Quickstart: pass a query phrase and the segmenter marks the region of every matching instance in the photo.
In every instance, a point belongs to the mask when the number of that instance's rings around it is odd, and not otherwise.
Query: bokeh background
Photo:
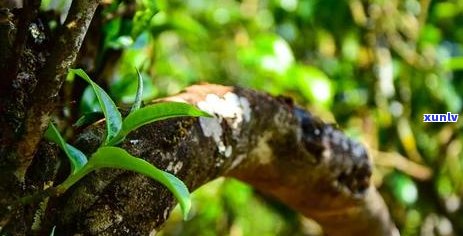
[[[146,101],[178,92],[188,85],[204,82],[241,86],[292,97],[295,101],[328,121],[335,122],[351,137],[362,142],[367,146],[375,164],[373,182],[379,188],[402,235],[463,235],[463,218],[462,203],[463,189],[462,118],[456,123],[423,123],[423,113],[462,113],[463,77],[463,1],[399,0],[158,0],[104,0],[84,46],[79,65],[92,74],[92,78],[105,87],[121,107],[132,102],[137,85],[135,68],[139,68],[144,78],[144,97]],[[320,229],[315,223],[236,180],[218,179],[195,192],[191,219],[185,222],[181,220],[180,211],[175,210],[160,236],[182,235],[321,235]],[[98,109],[90,89],[70,80],[66,83],[68,101],[62,115],[74,121],[81,114]],[[42,0],[42,10],[64,16],[70,1],[61,0]]]

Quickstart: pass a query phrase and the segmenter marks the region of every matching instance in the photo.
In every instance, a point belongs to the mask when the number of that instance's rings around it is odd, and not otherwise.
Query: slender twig
[[[381,166],[385,167],[394,168],[403,172],[417,179],[422,181],[430,179],[432,177],[433,173],[431,169],[425,166],[408,159],[398,153],[390,152],[382,152],[375,150],[370,150],[374,157],[375,163],[377,166]]]
[[[420,29],[422,29],[426,23],[426,22],[428,15],[429,8],[431,1],[429,0],[422,0],[420,1],[421,11],[418,17],[419,25]]]

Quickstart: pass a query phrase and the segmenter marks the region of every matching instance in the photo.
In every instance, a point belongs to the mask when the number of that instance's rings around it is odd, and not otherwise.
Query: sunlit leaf
[[[188,189],[184,183],[172,174],[161,170],[144,160],[131,155],[123,149],[116,147],[100,147],[92,156],[87,164],[80,170],[76,173],[72,175],[67,179],[58,187],[59,191],[64,191],[66,190],[82,178],[89,173],[95,170],[103,168],[114,168],[132,171],[145,175],[161,183],[171,191],[179,203],[185,219],[186,218],[191,207],[191,202]]]
[[[450,177],[448,174],[449,173],[442,172],[444,173],[439,173],[438,177],[435,179],[437,179],[436,183],[437,191],[440,197],[448,197],[452,195],[455,191],[455,190]]]
[[[134,42],[134,41],[131,36],[123,35],[109,42],[108,41],[107,47],[114,49],[121,49],[130,47]]]
[[[197,20],[189,14],[186,12],[181,11],[177,11],[172,13],[172,15],[170,15],[169,22],[176,31],[183,33],[187,33],[195,36],[194,37],[194,38],[199,39],[203,39],[208,37],[208,32],[202,23]]]
[[[122,125],[122,119],[121,115],[116,106],[112,100],[104,90],[91,80],[89,76],[81,69],[73,69],[70,71],[78,75],[86,81],[91,85],[98,99],[101,108],[105,116],[106,120],[107,133],[104,144],[106,144],[118,134],[121,129]]]
[[[458,8],[456,4],[451,2],[439,2],[441,3],[436,3],[434,9],[434,15],[439,18],[451,18],[455,17],[458,13]]]
[[[144,0],[141,5],[141,9],[136,11],[133,20],[133,25],[131,35],[134,38],[136,38],[145,31],[149,28],[149,24],[154,16],[158,13],[160,8],[159,8],[158,4],[162,4],[160,1]]]
[[[443,62],[443,65],[446,70],[463,70],[463,57],[452,57],[450,58],[449,58]]]
[[[132,30],[131,35],[133,38],[137,38],[140,34],[148,28],[151,20],[156,14],[159,11],[156,9],[152,9],[148,8],[140,11],[137,11],[133,19],[133,26]]]
[[[104,33],[104,40],[103,44],[105,48],[111,48],[115,45],[111,45],[116,41],[119,36],[121,28],[122,19],[121,17],[117,17],[107,22],[102,29]]]
[[[418,198],[418,190],[416,185],[410,177],[401,173],[397,172],[398,173],[392,173],[390,177],[387,180],[388,184],[393,187],[393,194],[394,192],[396,198],[401,201],[405,204],[412,204],[416,202]]]
[[[165,102],[163,103],[159,103],[147,106],[139,109],[130,114],[124,119],[121,131],[109,144],[114,145],[123,140],[127,134],[142,126],[152,122],[175,117],[184,116],[192,116],[196,117],[201,116],[210,117],[210,115],[204,112],[189,104],[177,102]]]
[[[305,98],[314,103],[318,105],[326,108],[330,106],[333,100],[334,92],[333,86],[327,75],[322,71],[314,67],[308,66],[304,66],[298,65],[295,70],[295,75],[297,82],[299,90]]]
[[[76,172],[84,166],[87,162],[87,157],[81,151],[74,147],[66,143],[55,126],[51,123],[50,123],[48,128],[45,133],[45,138],[58,144],[60,148],[64,151],[69,160],[71,164],[71,168],[72,174]]]

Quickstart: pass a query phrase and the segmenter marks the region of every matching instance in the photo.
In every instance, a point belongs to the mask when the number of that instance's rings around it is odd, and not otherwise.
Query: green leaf
[[[133,104],[131,108],[130,113],[132,113],[139,109],[141,106],[142,99],[143,95],[143,80],[142,76],[139,71],[137,67],[136,69],[138,77],[138,85],[136,94],[134,103]]]
[[[311,66],[302,65],[298,65],[294,67],[292,72],[297,82],[298,89],[301,93],[307,100],[311,101],[319,106],[327,108],[332,105],[335,90],[334,86],[327,75],[322,71],[315,67]]]
[[[459,70],[463,70],[463,57],[452,57],[445,60],[443,61],[443,65],[444,69],[454,71]]]
[[[80,127],[86,125],[91,124],[103,118],[104,118],[104,114],[102,112],[98,111],[94,112],[88,112],[79,118],[73,126],[78,127]]]
[[[51,123],[50,123],[48,128],[45,133],[45,138],[58,144],[60,148],[64,151],[69,160],[71,164],[71,172],[74,173],[81,169],[87,162],[87,157],[81,151],[74,147],[66,143],[55,126]]]
[[[140,66],[137,64],[142,64],[141,61],[145,60],[145,58],[141,58],[134,54],[135,50],[129,50],[132,52],[124,51],[126,52],[121,60],[121,63],[125,63],[125,66],[121,66],[120,71],[121,75],[120,79],[114,80],[109,89],[114,100],[122,103],[129,104],[134,104],[137,92],[138,83],[138,79],[134,79],[133,68]],[[143,96],[141,99],[142,101],[146,100],[150,100],[154,98],[159,92],[155,87],[152,80],[148,75],[141,72],[143,80]],[[143,55],[141,53],[137,55]]]
[[[149,24],[153,17],[158,13],[158,9],[154,9],[146,8],[148,9],[140,10],[136,11],[135,15],[133,18],[133,26],[132,30],[131,35],[133,38],[137,38],[144,31],[148,29],[149,29]],[[155,1],[150,1],[153,2]]]
[[[90,78],[82,69],[72,69],[71,72],[77,74],[91,85],[93,89],[95,94],[97,97],[101,108],[105,116],[106,120],[107,134],[105,139],[104,144],[105,145],[118,134],[121,129],[122,125],[122,119],[121,115],[116,106],[112,100],[106,92],[94,82]]]
[[[186,103],[176,102],[165,102],[151,105],[141,108],[130,114],[124,119],[121,131],[120,132],[117,137],[110,141],[109,145],[114,145],[123,140],[127,134],[142,126],[147,124],[153,122],[169,118],[184,116],[190,116],[199,117],[197,116],[211,117],[209,114],[198,109],[192,105]]]
[[[103,34],[104,32],[103,47],[106,48],[113,48],[111,47],[120,35],[121,27],[122,23],[122,19],[121,17],[117,17],[107,22],[102,28]]]
[[[84,89],[79,106],[79,109],[82,115],[83,114],[93,112],[98,112],[96,111],[102,112],[97,98],[93,90],[91,84]],[[68,73],[72,75],[69,77],[77,77],[72,73]]]
[[[100,147],[92,156],[87,164],[80,170],[76,173],[72,175],[61,184],[58,187],[59,191],[64,192],[75,183],[92,171],[103,168],[117,168],[136,172],[149,177],[161,183],[171,191],[179,203],[185,218],[186,219],[191,206],[191,201],[189,192],[186,186],[183,182],[173,175],[157,168],[145,160],[132,156],[122,148],[114,147]]]

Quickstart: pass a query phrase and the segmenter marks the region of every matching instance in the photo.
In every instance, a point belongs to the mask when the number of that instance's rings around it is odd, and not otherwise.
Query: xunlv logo
[[[459,114],[452,114],[451,112],[447,112],[447,114],[423,114],[423,122],[457,122]]]

